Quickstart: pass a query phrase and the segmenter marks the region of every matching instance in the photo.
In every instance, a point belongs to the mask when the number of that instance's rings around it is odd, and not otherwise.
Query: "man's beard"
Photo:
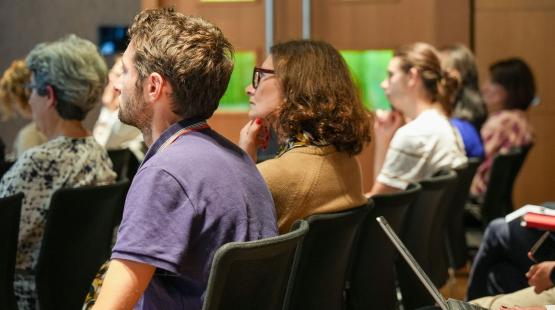
[[[143,134],[145,140],[150,137],[151,129],[152,113],[144,99],[140,90],[136,90],[138,91],[122,105],[121,94],[120,97],[120,107],[118,113],[118,117],[122,123],[138,128]]]

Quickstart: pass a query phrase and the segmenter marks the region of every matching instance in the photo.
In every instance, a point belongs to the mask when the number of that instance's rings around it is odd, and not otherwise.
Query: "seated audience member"
[[[233,66],[232,46],[217,27],[199,17],[186,16],[171,9],[145,10],[136,16],[129,30],[130,42],[123,56],[123,73],[115,84],[120,98],[119,117],[122,122],[139,128],[149,149],[132,183],[126,198],[123,218],[107,272],[94,309],[201,309],[213,256],[217,249],[227,242],[253,240],[277,235],[274,205],[269,191],[255,165],[246,153],[211,129],[205,121],[211,117],[227,87]]]
[[[457,79],[458,83],[458,87],[451,97],[453,104],[453,110],[450,121],[453,126],[456,127],[463,141],[467,157],[473,157],[484,158],[484,152],[483,144],[479,132],[487,116],[487,111],[479,90],[478,77],[478,73],[473,54],[468,48],[460,44],[446,47],[440,50],[440,57],[444,69]]]
[[[397,49],[388,67],[388,76],[381,85],[394,109],[388,113],[378,113],[374,127],[376,140],[374,163],[375,182],[369,195],[388,193],[404,190],[412,182],[417,182],[430,177],[441,170],[455,168],[466,163],[467,159],[464,152],[464,147],[457,131],[451,125],[447,117],[451,110],[450,97],[456,81],[443,71],[435,48],[425,43],[417,43]]]
[[[32,118],[31,112],[31,108],[28,102],[29,94],[25,87],[30,81],[31,73],[23,60],[15,60],[5,72],[0,80],[0,112],[3,120],[7,120],[17,114],[26,119]],[[14,144],[14,148],[15,156],[18,157],[26,150],[46,142],[47,138],[38,129],[35,122],[31,122],[18,131]]]
[[[104,89],[101,99],[103,105],[101,109],[99,117],[93,129],[93,135],[99,144],[103,146],[108,150],[129,148],[140,162],[144,158],[143,139],[140,131],[136,128],[122,123],[118,118],[119,102],[118,94],[114,89],[115,83],[122,73],[122,68],[121,57],[116,57],[115,62],[108,75],[108,83]]]
[[[526,113],[528,108],[535,98],[535,83],[531,70],[523,60],[515,58],[499,61],[491,65],[489,69],[489,79],[485,84],[482,90],[484,100],[488,110],[489,116],[481,131],[485,152],[485,159],[476,172],[471,188],[471,194],[481,201],[487,189],[490,169],[496,154],[508,152],[512,148],[530,144],[533,140],[533,130]]]
[[[335,212],[363,205],[368,201],[363,195],[361,169],[355,155],[361,152],[365,144],[370,141],[370,116],[363,106],[346,64],[339,52],[328,43],[304,40],[281,43],[272,47],[269,55],[260,67],[254,69],[253,80],[246,90],[250,100],[249,121],[241,131],[240,145],[256,162],[256,149],[268,141],[260,141],[268,138],[266,126],[270,126],[278,133],[282,148],[277,157],[258,164],[258,168],[269,187],[276,205],[280,233],[288,232],[295,221],[316,213]]]
[[[525,275],[528,280],[530,287],[508,294],[485,297],[470,302],[489,309],[503,309],[526,310],[555,310],[555,290],[554,286],[555,278],[555,261],[547,261],[538,264],[532,265]]]
[[[56,41],[38,44],[27,56],[26,62],[31,74],[29,103],[31,107],[33,119],[48,139],[48,142],[24,152],[0,181],[0,198],[20,192],[24,193],[19,235],[14,288],[20,309],[37,309],[37,304],[34,277],[34,273],[44,230],[45,218],[53,192],[63,187],[76,187],[88,185],[100,185],[112,183],[116,176],[111,167],[111,163],[104,148],[100,146],[83,126],[82,121],[98,100],[105,82],[107,69],[93,42],[71,35]]]
[[[527,254],[533,245],[542,235],[543,231],[531,228],[522,227],[518,220],[507,223],[504,218],[500,218],[493,221],[488,225],[471,269],[467,294],[467,299],[474,299],[487,296],[510,293],[528,287],[528,280],[525,275],[527,271],[532,267],[533,261],[528,258]]]

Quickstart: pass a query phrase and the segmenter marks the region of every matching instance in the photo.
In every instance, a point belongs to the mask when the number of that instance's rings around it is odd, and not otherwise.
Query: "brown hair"
[[[479,131],[487,117],[487,111],[479,89],[478,71],[473,53],[465,46],[461,44],[453,44],[440,49],[442,56],[442,63],[445,70],[456,70],[460,75],[460,84],[454,95],[453,110],[452,116],[471,122]]]
[[[509,59],[501,60],[494,63],[489,67],[491,81],[502,86],[507,91],[507,98],[503,109],[514,109],[527,110],[534,98],[536,89],[534,77],[530,68],[521,58],[510,58]]]
[[[14,115],[14,107],[18,106],[20,110],[31,113],[30,107],[28,103],[29,95],[25,87],[30,81],[31,73],[23,60],[15,60],[5,72],[0,80],[0,113],[2,117],[2,120],[6,120]]]
[[[200,17],[186,16],[177,12],[172,8],[145,10],[137,15],[129,31],[129,36],[135,50],[134,62],[139,76],[137,87],[141,89],[140,83],[152,72],[157,72],[167,79],[172,87],[173,112],[185,118],[197,117],[202,118],[209,118],[217,108],[220,100],[226,90],[233,68],[233,47],[224,36],[220,29]]]
[[[345,152],[352,156],[361,152],[365,144],[371,141],[371,116],[362,105],[359,92],[355,85],[345,62],[336,49],[326,42],[303,40],[278,44],[272,47],[270,51],[274,64],[276,75],[282,85],[284,101],[278,110],[277,121],[277,131],[281,138],[293,137],[305,131],[311,134],[315,140],[323,140],[335,146],[338,151]]]
[[[411,68],[415,68],[421,77],[426,91],[430,100],[434,102],[439,102],[447,115],[451,115],[452,107],[450,99],[451,95],[457,88],[457,80],[442,69],[441,64],[436,49],[432,46],[426,43],[420,42],[404,46],[394,51],[394,56],[400,58],[401,62],[401,68],[405,73],[409,72]]]

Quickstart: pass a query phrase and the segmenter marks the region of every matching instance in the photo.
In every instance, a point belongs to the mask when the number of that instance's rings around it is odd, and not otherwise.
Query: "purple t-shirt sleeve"
[[[112,259],[124,259],[144,263],[175,273],[179,273],[180,262],[184,259],[193,240],[189,240],[196,212],[183,187],[171,174],[162,169],[150,166],[141,168],[134,179],[126,199],[125,204],[123,219],[118,232],[117,241],[112,251]]]

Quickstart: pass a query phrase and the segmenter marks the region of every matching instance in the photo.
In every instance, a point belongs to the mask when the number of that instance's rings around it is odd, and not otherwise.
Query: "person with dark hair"
[[[496,62],[489,67],[489,78],[482,90],[484,99],[488,110],[489,116],[481,131],[485,152],[485,159],[476,172],[471,188],[471,193],[479,202],[486,192],[490,169],[496,154],[509,152],[512,148],[527,145],[533,142],[533,129],[528,119],[526,112],[535,97],[536,88],[533,75],[529,67],[521,58],[511,58]]]
[[[495,155],[499,153],[508,152],[511,148],[525,145],[531,143],[533,138],[533,131],[525,113],[535,96],[535,83],[531,70],[525,62],[517,57],[493,63],[489,68],[490,76],[483,88],[484,99],[488,108],[490,116],[481,130],[486,152],[486,159],[479,168],[473,182],[471,190],[478,200],[485,194],[490,169]],[[471,269],[467,297],[471,299],[492,295],[510,293],[528,286],[528,280],[525,276],[526,271],[532,266],[533,262],[527,258],[526,253],[541,234],[538,230],[523,228],[518,221],[507,223],[503,217],[489,223]]]
[[[61,188],[109,184],[115,181],[116,175],[112,170],[112,165],[105,149],[98,144],[82,124],[82,120],[98,101],[105,83],[106,75],[106,66],[95,45],[91,42],[73,35],[69,35],[56,41],[38,44],[29,54],[26,59],[26,64],[31,73],[30,84],[27,85],[29,92],[29,103],[35,123],[47,138],[47,142],[24,152],[0,181],[0,198],[21,192],[25,195],[22,205],[15,273],[14,287],[19,309],[37,309],[37,298],[35,286],[35,271],[44,232],[45,221],[51,198],[55,191]]]
[[[481,128],[487,117],[487,111],[479,90],[478,77],[478,73],[474,57],[471,51],[465,46],[461,44],[456,44],[445,47],[440,50],[440,56],[443,68],[458,80],[458,87],[451,97],[451,100],[454,106],[450,121],[453,126],[456,127],[460,134],[464,144],[467,157],[471,157],[484,158],[484,152],[483,144],[479,133]]]
[[[375,182],[368,196],[404,190],[411,182],[417,182],[430,177],[441,170],[455,168],[466,163],[467,159],[464,152],[464,147],[457,131],[450,124],[447,117],[451,112],[451,95],[456,86],[456,81],[449,74],[442,70],[435,48],[425,43],[416,43],[402,47],[394,52],[394,56],[388,65],[388,76],[381,85],[393,107],[393,111],[385,113],[378,110],[377,119],[374,126],[376,138],[374,165]]]
[[[326,42],[303,40],[277,44],[270,49],[270,54],[260,67],[254,69],[253,80],[246,90],[250,100],[249,121],[241,131],[240,145],[256,162],[256,149],[266,141],[260,141],[259,136],[268,132],[264,127],[269,126],[277,132],[282,148],[277,157],[258,164],[259,169],[270,189],[276,205],[279,231],[288,232],[295,221],[316,213],[335,212],[360,206],[368,202],[363,194],[361,168],[355,157],[371,139],[371,117],[364,108],[345,61],[336,49]]]
[[[123,122],[139,128],[149,149],[133,180],[126,198],[123,217],[103,284],[93,309],[201,309],[214,254],[224,243],[248,241],[275,236],[277,231],[274,205],[269,191],[255,165],[245,152],[210,128],[206,120],[211,117],[227,87],[233,67],[233,48],[218,27],[199,17],[186,16],[171,9],[152,9],[138,14],[129,30],[130,42],[122,58],[123,72],[114,85],[120,99],[119,119]]]

